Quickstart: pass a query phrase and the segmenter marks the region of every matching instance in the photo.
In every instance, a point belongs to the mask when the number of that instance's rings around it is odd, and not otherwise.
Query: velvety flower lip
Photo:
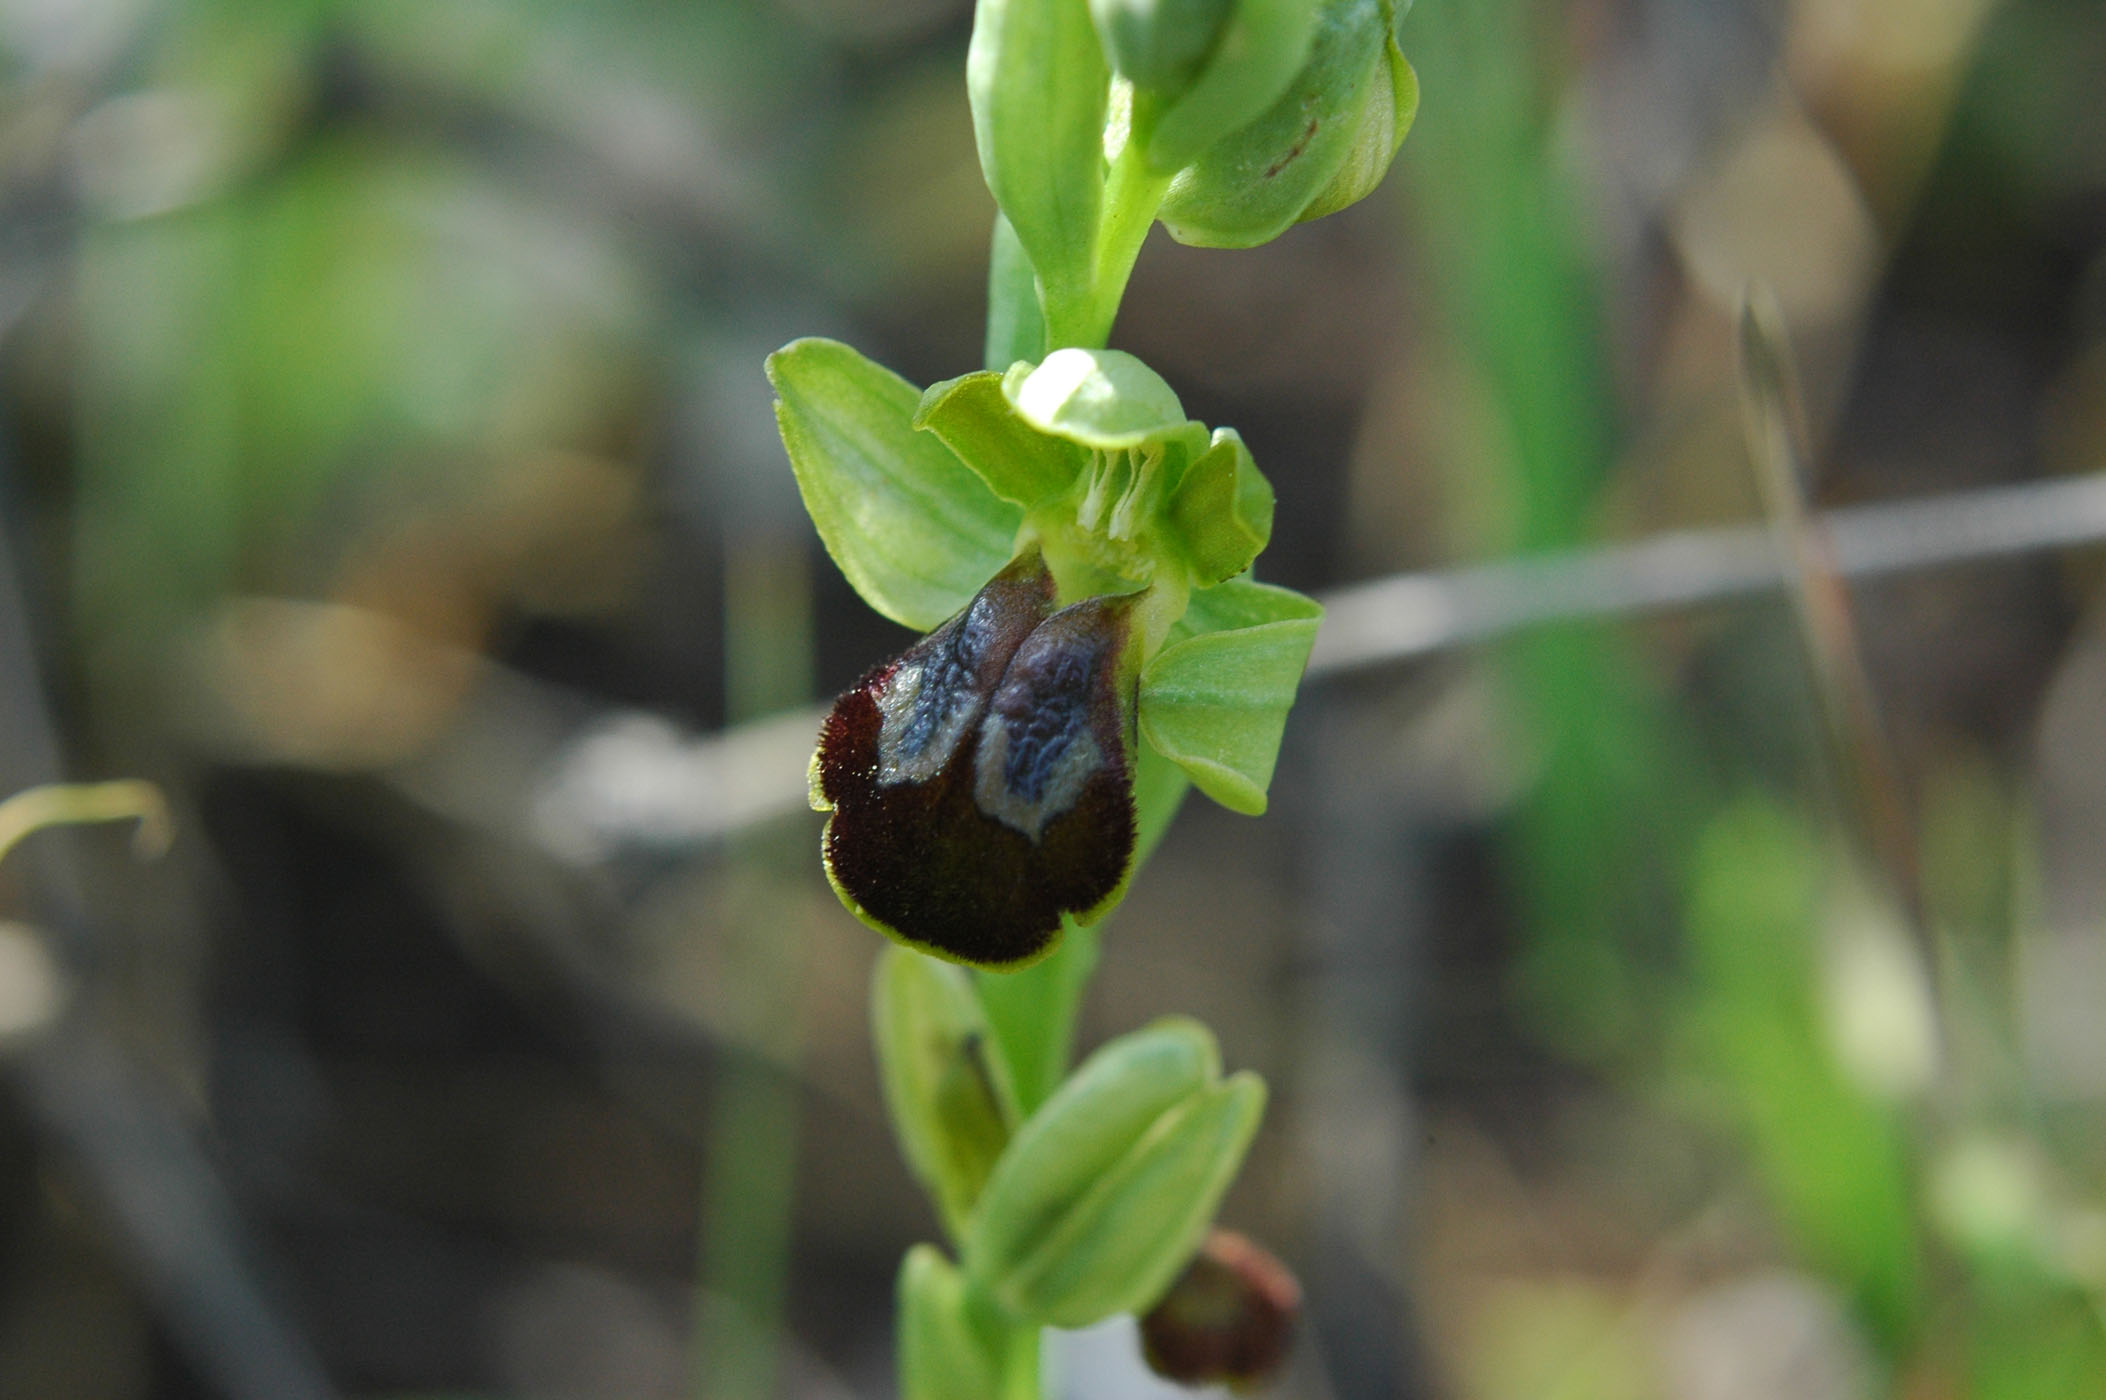
[[[990,967],[1016,968],[1049,953],[1058,941],[1063,913],[1087,919],[1119,891],[1132,864],[1135,825],[1132,793],[1134,670],[1128,659],[1133,595],[1091,598],[1055,612],[1053,580],[1039,556],[1030,551],[996,576],[964,610],[841,696],[823,725],[814,764],[814,806],[831,812],[822,846],[829,877],[846,905],[868,924],[910,946],[955,961]]]

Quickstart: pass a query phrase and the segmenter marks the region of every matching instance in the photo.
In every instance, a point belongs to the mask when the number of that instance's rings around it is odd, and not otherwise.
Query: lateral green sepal
[[[767,358],[767,375],[777,394],[777,421],[806,508],[828,552],[861,597],[882,615],[917,630],[931,629],[958,611],[1010,559],[1022,512],[999,497],[936,437],[912,428],[921,395],[906,381],[840,342],[812,337],[792,342]]]
[[[1200,790],[1222,805],[1246,815],[1262,815],[1284,728],[1321,621],[1321,607],[1301,594],[1244,580],[1196,592],[1174,639],[1143,668],[1138,709],[1140,731],[1147,745],[1178,765]]]

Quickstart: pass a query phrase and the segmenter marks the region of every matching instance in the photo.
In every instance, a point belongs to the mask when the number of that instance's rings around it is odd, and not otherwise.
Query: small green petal
[[[1314,599],[1291,589],[1240,578],[1194,592],[1175,636],[1195,636],[1228,629],[1252,627],[1265,623],[1295,620],[1320,620],[1324,610]]]
[[[934,385],[923,395],[913,426],[931,432],[984,480],[998,496],[1027,510],[1068,490],[1083,469],[1086,453],[1078,444],[1038,431],[1021,420],[1003,392],[1003,375],[983,370]]]
[[[1195,583],[1205,588],[1243,573],[1268,543],[1274,518],[1274,493],[1238,434],[1232,429],[1215,429],[1210,448],[1187,467],[1168,505],[1170,519],[1192,566]]]
[[[1228,808],[1251,816],[1263,813],[1284,727],[1319,626],[1320,608],[1287,590],[1240,582],[1196,593],[1184,626],[1200,627],[1226,616],[1232,625],[1171,643],[1143,669],[1139,705],[1139,727],[1146,742],[1181,768],[1203,792]],[[1235,620],[1266,608],[1306,610],[1318,614],[1255,622]],[[1209,598],[1228,590],[1227,599]]]
[[[767,374],[777,392],[777,422],[807,510],[829,553],[861,597],[886,617],[918,630],[929,630],[960,610],[1011,557],[1022,512],[999,498],[939,440],[912,427],[920,393],[904,380],[840,342],[815,338],[796,341],[768,357]]]
[[[1203,445],[1205,429],[1187,419],[1176,395],[1164,379],[1134,355],[1114,350],[1091,350],[1071,347],[1055,351],[1036,367],[1022,363],[1012,366],[1002,383],[1003,393],[1025,421],[1037,429],[1095,449],[1118,450],[1136,448],[1152,440],[1185,439],[1196,429]]]

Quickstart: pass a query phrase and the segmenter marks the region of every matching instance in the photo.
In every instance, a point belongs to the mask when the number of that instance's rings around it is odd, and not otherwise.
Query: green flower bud
[[[1383,0],[1322,0],[1306,61],[1279,98],[1257,119],[1212,144],[1176,174],[1158,215],[1176,240],[1197,246],[1248,247],[1267,242],[1295,223],[1337,211],[1365,196],[1379,183],[1411,125],[1419,101],[1416,76],[1392,38],[1392,6]]]
[[[964,1279],[935,1247],[924,1244],[912,1247],[903,1260],[898,1286],[898,1353],[902,1400],[984,1400],[1002,1393],[1008,1328],[973,1294]]]
[[[1164,174],[1179,170],[1213,144],[1260,117],[1280,99],[1309,55],[1315,19],[1315,0],[1238,0],[1220,24],[1204,60],[1185,81],[1149,82],[1128,70],[1136,89],[1136,108],[1145,113],[1139,127],[1148,166]],[[1153,28],[1167,31],[1169,15]],[[1176,7],[1161,5],[1148,8],[1166,11]]]
[[[1262,1083],[1249,1073],[1218,1079],[1218,1056],[1210,1033],[1192,1021],[1170,1019],[1101,1048],[1025,1125],[996,1168],[981,1201],[965,1250],[966,1271],[997,1302],[1021,1320],[1076,1328],[1144,1306],[1159,1297],[1191,1257],[1255,1131],[1265,1097]]]
[[[963,971],[896,946],[882,959],[873,982],[872,1023],[888,1112],[909,1166],[934,1199],[954,1239],[962,1236],[966,1219],[1016,1126],[1018,1114],[1004,1059],[994,1050],[985,1015]]]
[[[1144,90],[1180,90],[1190,81],[1213,48],[1232,9],[1232,0],[1090,0],[1090,13],[1106,55],[1114,71]]]
[[[1157,1374],[1186,1386],[1226,1384],[1238,1390],[1262,1384],[1278,1372],[1289,1351],[1299,1314],[1302,1290],[1291,1272],[1275,1257],[1239,1233],[1215,1229],[1166,1295],[1140,1319],[1145,1360]]]

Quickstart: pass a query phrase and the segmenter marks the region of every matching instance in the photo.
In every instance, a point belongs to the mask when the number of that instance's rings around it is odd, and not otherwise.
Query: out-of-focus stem
[[[801,1051],[805,948],[793,919],[752,942],[765,956],[754,959],[745,993],[759,1011],[745,1023],[761,1029],[767,1043],[744,1046],[755,1055],[728,1055],[720,1062],[706,1128],[695,1327],[694,1392],[702,1400],[768,1400],[776,1394],[792,1233],[800,1106],[793,1072]],[[806,700],[811,690],[811,600],[802,551],[762,532],[726,532],[726,709],[733,722]]]

